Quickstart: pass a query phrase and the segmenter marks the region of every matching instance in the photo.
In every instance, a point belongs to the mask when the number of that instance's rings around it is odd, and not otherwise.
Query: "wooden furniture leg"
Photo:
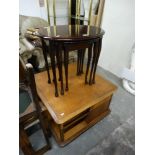
[[[66,46],[64,46],[64,64],[65,72],[66,86],[65,90],[68,91],[69,87],[68,89],[68,67],[69,55],[69,51],[68,51]]]
[[[35,151],[34,151],[32,146],[29,140],[25,130],[24,131],[24,127],[22,125],[18,126],[20,127],[19,132],[20,132],[19,135],[19,144],[24,154],[29,155],[31,155],[35,153]]]
[[[44,121],[41,114],[39,114],[40,125],[44,134],[47,145],[46,144],[45,148],[51,149],[51,146],[48,135],[49,134],[47,129],[44,123]],[[41,112],[40,111],[40,113],[41,113]]]
[[[64,95],[64,91],[63,80],[63,73],[62,62],[63,64],[62,60],[63,62],[62,57],[62,53],[63,51],[61,47],[59,51],[60,51],[60,66],[61,78],[60,76],[61,80],[61,95]]]
[[[78,50],[80,51],[79,64],[79,71],[78,75],[81,75],[81,69],[82,65],[81,67],[82,61],[82,50]]]
[[[53,78],[54,82],[55,88],[55,96],[58,97],[59,96],[58,93],[57,81],[56,74],[56,70],[55,57],[55,51],[56,53],[55,48],[52,42],[50,41],[49,45],[50,43],[49,48],[50,46],[50,53],[51,63],[53,75],[54,80]]]
[[[34,105],[36,106],[36,112],[40,121],[40,125],[44,134],[47,145],[44,147],[51,148],[48,136],[48,132],[44,123],[44,118],[43,120],[42,112],[41,108],[39,104]],[[31,80],[29,83],[30,87],[32,88],[31,90],[32,96],[35,98],[32,98],[32,101],[36,103],[39,103],[39,99],[37,95],[36,95],[37,93],[35,81],[33,70],[33,68],[31,68],[27,71],[29,75],[29,77]]]
[[[61,45],[57,45],[56,58],[57,56],[57,62],[59,73],[59,80],[61,83],[61,95],[64,95],[63,80],[63,76],[62,69],[62,54]]]
[[[92,43],[91,45],[88,49],[88,58],[86,71],[85,80],[85,84],[89,83],[88,82],[87,79],[89,71],[90,65],[92,54]]]
[[[77,50],[77,75],[79,75],[80,69],[80,63],[81,51],[79,50]]]
[[[22,84],[26,86],[22,88],[26,90],[28,86],[29,90],[28,92],[31,98],[32,103],[34,108],[30,107],[31,108],[27,111],[25,110],[23,114],[24,115],[20,115],[19,120],[19,136],[20,146],[24,153],[24,154],[29,155],[40,155],[44,153],[51,148],[51,147],[48,135],[48,131],[49,127],[47,126],[46,125],[47,121],[45,124],[46,119],[45,121],[43,114],[44,113],[48,112],[41,106],[41,101],[38,97],[35,80],[33,69],[33,66],[30,64],[26,64],[26,66],[20,56],[19,59],[19,60],[21,71],[22,69],[24,74],[25,72],[25,82]],[[29,125],[33,126],[32,122],[33,124],[36,120],[39,121],[46,143],[47,144],[38,150],[34,150],[29,140],[28,136],[25,129],[30,127]]]
[[[97,45],[97,53],[96,57],[94,70],[93,75],[92,83],[94,84],[95,82],[95,78],[96,70],[99,58],[101,50],[102,42],[102,38],[98,40]]]
[[[48,114],[49,116],[48,111],[44,111],[42,114],[44,120],[44,124],[47,132],[48,137],[51,137],[52,135],[52,134],[49,121],[50,121],[49,117]]]
[[[59,73],[59,77],[58,80],[61,81],[61,77],[60,73],[61,75],[60,68],[60,54],[59,49],[60,47],[57,43],[56,48],[57,46],[56,51],[56,60]]]
[[[92,83],[92,78],[94,67],[96,54],[96,50],[97,46],[96,48],[96,42],[94,42],[93,52],[93,56],[91,68],[89,80],[89,85],[93,84]]]
[[[19,136],[19,143],[20,147],[25,155],[40,155],[44,154],[47,150],[51,149],[51,147],[50,143],[48,139],[49,138],[45,136],[45,139],[47,143],[47,145],[46,145],[40,149],[36,151],[34,150],[30,142],[27,134],[25,130],[24,131],[24,126],[22,125],[20,125]]]
[[[83,74],[83,66],[85,53],[85,49],[81,50],[81,61],[80,74]]]
[[[79,75],[83,74],[83,65],[84,61],[85,49],[80,49],[82,50],[78,50],[78,55],[77,68],[77,75]]]
[[[48,63],[47,59],[47,55],[48,47],[46,45],[45,41],[42,39],[41,38],[42,43],[42,47],[44,59],[45,61],[45,65],[47,72],[48,79],[48,83],[51,83],[51,79],[50,76]]]

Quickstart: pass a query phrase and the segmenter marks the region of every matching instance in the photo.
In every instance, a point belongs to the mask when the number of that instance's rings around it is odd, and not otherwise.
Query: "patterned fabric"
[[[21,36],[20,34],[19,45],[19,52],[25,63],[29,62],[28,61],[28,59],[30,59],[33,55],[37,57],[37,61],[39,64],[38,68],[40,69],[44,68],[45,64],[43,56],[43,53],[41,48],[37,46],[36,48],[34,43],[33,45],[29,40],[27,40],[25,33],[26,35],[27,29],[32,28],[30,29],[35,28],[36,28],[48,26],[47,20],[46,22],[45,20],[38,17],[32,17],[20,15],[19,17],[20,21],[19,20],[19,25],[20,31],[19,29]]]
[[[27,30],[27,29],[32,28],[37,28],[44,27],[48,26],[48,22],[41,18],[37,17],[29,17],[24,21],[23,22],[21,28],[21,34],[24,36]]]

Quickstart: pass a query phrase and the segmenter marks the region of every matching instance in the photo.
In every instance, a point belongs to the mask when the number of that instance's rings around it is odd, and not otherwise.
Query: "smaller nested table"
[[[104,31],[100,28],[94,26],[78,25],[60,25],[62,26],[58,26],[39,28],[36,35],[40,37],[42,41],[43,53],[44,55],[48,78],[48,83],[51,83],[51,81],[48,64],[47,59],[47,51],[49,51],[50,56],[51,60],[51,64],[53,75],[53,79],[55,87],[55,95],[57,98],[58,94],[58,90],[56,72],[56,61],[57,59],[57,64],[59,72],[59,80],[61,83],[61,93],[63,96],[64,92],[63,81],[62,64],[63,56],[62,52],[64,52],[64,61],[65,77],[66,83],[65,90],[68,91],[68,69],[69,55],[69,51],[77,50],[78,52],[77,69],[77,75],[81,75],[83,72],[83,65],[84,61],[85,49],[88,48],[88,58],[86,71],[85,76],[85,84],[89,83],[89,85],[94,84],[95,82],[95,75],[98,61],[100,54],[102,42],[102,38],[104,34]],[[47,40],[49,46],[47,46]],[[89,74],[89,78],[88,80],[88,76]],[[55,59],[56,56],[56,60]]]

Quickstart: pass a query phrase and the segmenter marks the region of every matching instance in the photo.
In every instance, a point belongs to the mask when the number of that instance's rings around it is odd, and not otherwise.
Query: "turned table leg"
[[[92,83],[92,80],[93,72],[95,65],[95,59],[97,51],[96,52],[97,48],[96,43],[95,41],[93,48],[93,56],[92,61],[90,74],[89,79],[89,85],[93,84]]]
[[[85,84],[89,83],[88,82],[87,79],[89,71],[90,65],[92,54],[92,43],[91,45],[88,49],[88,58],[86,71],[85,80]]]
[[[58,68],[59,74],[58,82],[59,81],[61,81],[61,77],[60,73],[61,75],[60,68],[60,58],[59,45],[57,45],[56,54],[56,64]]]
[[[77,75],[79,75],[79,71],[80,61],[80,54],[81,54],[80,50],[77,50]]]
[[[45,41],[42,39],[41,38],[42,43],[42,47],[44,59],[45,61],[45,65],[47,72],[48,79],[48,83],[51,83],[51,79],[50,76],[48,63],[47,59],[47,55],[48,47],[46,45]]]
[[[77,75],[79,75],[83,74],[83,65],[84,61],[85,49],[82,49],[77,51],[78,53],[77,52],[78,57],[77,62]]]
[[[80,74],[83,74],[83,65],[84,61],[85,51],[87,49],[83,49],[81,53],[81,68],[80,66],[81,70],[80,68]]]
[[[59,80],[61,83],[61,95],[64,95],[63,80],[63,76],[62,69],[62,54],[61,45],[57,45],[56,55],[57,59],[57,63],[59,72]]]
[[[66,82],[66,86],[65,90],[68,91],[69,87],[68,89],[68,66],[69,56],[69,52],[65,46],[64,49],[64,62],[65,76]]]
[[[53,43],[50,41],[49,45],[50,43],[49,47],[50,45],[50,52],[51,64],[52,68],[53,76],[54,79],[53,79],[55,87],[55,96],[58,97],[58,89],[57,84],[56,71],[56,66],[55,62],[56,64],[55,59],[55,54],[56,56],[55,52],[56,54],[55,48],[57,47],[54,47]]]
[[[96,70],[99,58],[101,50],[102,43],[102,39],[99,39],[97,43],[97,51],[96,49],[97,52],[95,60],[95,65],[93,75],[92,83],[94,84],[95,82],[95,78]]]

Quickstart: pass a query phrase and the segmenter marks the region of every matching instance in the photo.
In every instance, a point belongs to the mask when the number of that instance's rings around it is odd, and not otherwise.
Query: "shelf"
[[[64,134],[64,141],[61,141],[60,138],[60,131],[59,126],[54,123],[54,122],[51,124],[52,132],[57,142],[60,146],[64,146],[71,142],[72,141],[81,134],[97,123],[99,121],[105,117],[110,113],[110,110],[107,111],[99,115],[90,121],[89,121],[86,119],[82,121],[76,125],[66,132]]]
[[[72,16],[59,16],[53,17],[55,16],[50,16],[50,18],[57,18],[55,19],[59,18],[57,19],[62,18],[68,18],[69,19],[70,18],[78,20],[87,21],[88,23],[88,18],[82,17],[77,17],[74,15]]]
[[[59,125],[54,122],[54,120],[51,124],[51,127],[53,131],[53,133],[56,139],[61,146],[65,145],[74,139],[82,133],[93,125],[104,117],[108,115],[110,113],[109,106],[111,98],[111,95],[104,100],[105,101],[100,102],[97,104],[91,107],[85,111],[81,113],[74,118],[67,122],[68,123],[63,124],[63,130],[62,128],[64,140],[61,140],[60,135],[61,129],[60,131]],[[64,129],[69,126],[70,127],[66,130]]]

